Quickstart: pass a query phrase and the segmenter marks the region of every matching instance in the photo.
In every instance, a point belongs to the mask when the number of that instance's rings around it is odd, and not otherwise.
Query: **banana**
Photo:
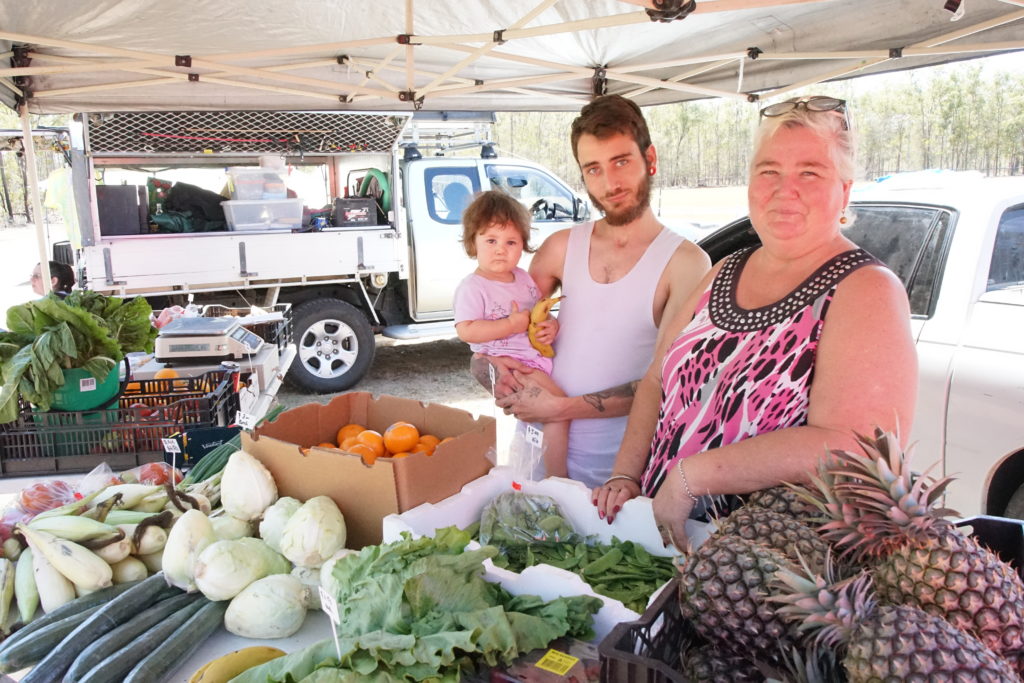
[[[249,669],[285,655],[284,651],[273,647],[261,646],[254,646],[241,649],[210,661],[194,673],[188,683],[225,683]]]
[[[565,297],[555,297],[553,298],[544,298],[538,301],[531,310],[530,317],[530,322],[528,328],[528,336],[531,344],[542,356],[550,358],[554,357],[555,353],[553,347],[549,344],[545,344],[537,340],[536,336],[538,329],[537,324],[548,319],[552,307]]]

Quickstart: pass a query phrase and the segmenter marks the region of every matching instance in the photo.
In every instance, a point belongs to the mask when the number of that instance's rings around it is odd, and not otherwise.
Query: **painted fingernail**
[[[615,517],[609,516],[607,520],[607,522],[610,526],[613,522]]]
[[[600,519],[604,519],[605,518],[605,514],[603,510],[599,510],[599,517]]]
[[[616,505],[613,509],[613,513],[616,513],[620,511],[621,507],[622,506]]]
[[[597,499],[593,499],[592,502],[593,505],[596,506],[597,506],[598,502]]]

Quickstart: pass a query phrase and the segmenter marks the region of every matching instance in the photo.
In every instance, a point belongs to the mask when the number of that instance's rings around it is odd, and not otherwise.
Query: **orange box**
[[[382,519],[389,514],[403,512],[424,503],[436,503],[458,493],[463,485],[486,474],[491,469],[496,440],[496,422],[492,417],[475,417],[466,411],[438,404],[425,404],[415,400],[353,392],[340,395],[327,404],[310,403],[284,412],[273,422],[263,424],[251,434],[242,432],[242,448],[262,462],[274,477],[281,496],[290,496],[303,501],[318,495],[327,495],[335,501],[345,517],[348,534],[347,546],[356,549],[382,542]],[[348,423],[357,423],[381,432],[396,421],[411,422],[424,434],[429,433],[441,438],[452,436],[453,440],[437,447],[433,455],[414,454],[397,460],[379,458],[373,466],[365,466],[360,457],[334,449],[318,448],[316,444],[334,440],[338,429]]]

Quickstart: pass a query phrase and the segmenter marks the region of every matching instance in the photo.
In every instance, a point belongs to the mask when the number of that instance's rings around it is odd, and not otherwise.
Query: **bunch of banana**
[[[235,651],[210,661],[193,674],[188,683],[224,683],[252,668],[271,660],[285,655],[285,652],[277,648],[262,646],[252,646]]]
[[[553,348],[550,344],[546,344],[539,341],[536,336],[538,329],[538,324],[549,318],[551,308],[565,297],[554,297],[552,298],[544,298],[538,301],[531,310],[530,317],[530,322],[528,328],[528,336],[531,344],[542,356],[550,358],[554,357],[555,353]]]

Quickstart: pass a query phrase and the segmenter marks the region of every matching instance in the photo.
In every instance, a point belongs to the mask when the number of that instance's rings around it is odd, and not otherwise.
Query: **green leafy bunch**
[[[74,292],[63,300],[54,294],[8,309],[7,332],[0,332],[0,424],[17,419],[19,395],[43,411],[50,409],[54,394],[64,383],[63,369],[81,368],[102,381],[127,352],[152,350],[157,331],[150,324],[151,307],[141,296],[129,301],[92,292]]]
[[[459,681],[461,672],[482,664],[510,663],[523,653],[539,648],[562,636],[593,638],[592,617],[603,603],[592,596],[577,596],[545,601],[535,596],[513,596],[498,585],[485,581],[483,561],[497,552],[492,546],[465,552],[470,536],[465,532],[452,527],[436,531],[436,538],[405,539],[392,544],[370,546],[337,562],[333,575],[340,620],[337,644],[332,638],[250,670],[233,681],[237,683],[363,681],[382,683],[397,681]]]

